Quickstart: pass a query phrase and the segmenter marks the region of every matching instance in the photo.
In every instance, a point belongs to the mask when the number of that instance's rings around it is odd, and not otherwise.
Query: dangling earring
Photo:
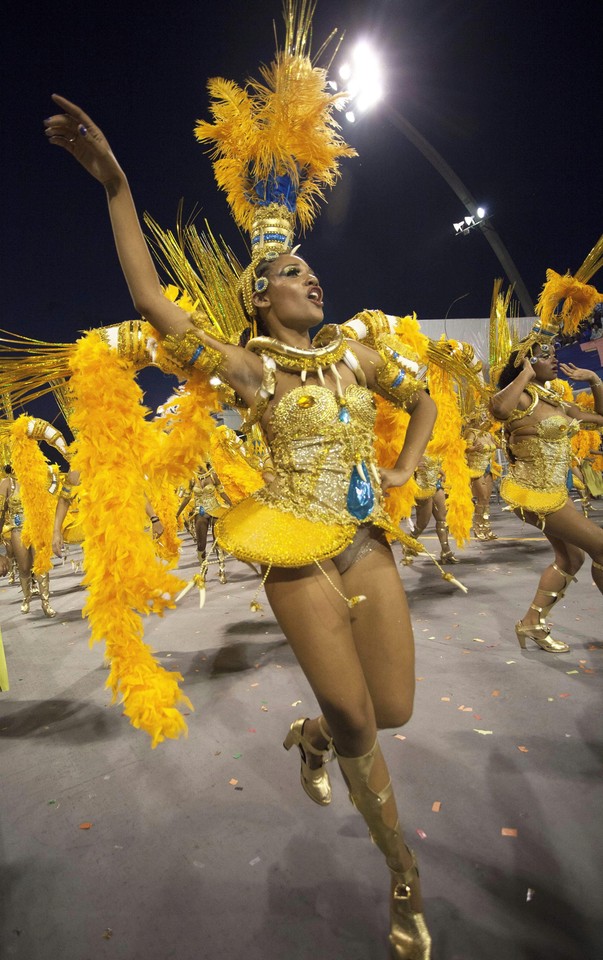
[[[254,286],[255,291],[258,293],[263,293],[267,289],[269,281],[266,277],[261,277],[256,279]]]

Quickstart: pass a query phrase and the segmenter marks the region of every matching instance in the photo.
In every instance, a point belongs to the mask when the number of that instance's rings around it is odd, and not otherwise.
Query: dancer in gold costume
[[[505,423],[505,435],[510,464],[508,473],[501,485],[501,495],[520,517],[530,524],[540,527],[553,547],[555,559],[542,574],[535,596],[526,614],[516,625],[516,634],[521,647],[525,649],[526,639],[531,639],[544,651],[559,653],[570,651],[567,644],[552,637],[545,618],[553,606],[560,599],[584,562],[584,552],[590,556],[592,563],[592,578],[603,594],[603,530],[576,510],[569,497],[566,481],[572,455],[570,439],[584,423],[603,428],[603,383],[592,371],[561,364],[561,371],[572,379],[589,382],[593,393],[596,412],[591,413],[574,404],[563,402],[556,393],[546,388],[547,382],[555,378],[558,366],[551,336],[531,337],[517,350],[512,352],[498,382],[499,390],[491,400],[492,415]]]
[[[471,489],[475,504],[473,527],[476,539],[485,541],[498,539],[490,524],[489,506],[493,487],[493,478],[491,470],[491,460],[498,446],[490,430],[490,421],[485,410],[478,407],[470,417],[463,432],[463,437],[467,443],[466,457],[471,479]]]
[[[219,542],[238,558],[263,565],[265,586],[270,605],[312,687],[323,715],[294,722],[283,744],[300,748],[302,786],[312,800],[328,805],[332,791],[324,762],[333,747],[354,803],[384,856],[392,877],[390,955],[397,960],[428,960],[431,941],[424,921],[416,861],[404,842],[388,770],[377,739],[377,730],[404,725],[411,715],[414,691],[414,659],[412,630],[404,591],[385,535],[399,536],[383,506],[383,492],[410,480],[432,431],[436,407],[406,364],[397,341],[378,335],[370,345],[346,339],[338,328],[326,328],[312,345],[308,331],[323,321],[323,291],[313,268],[291,251],[293,220],[288,187],[299,187],[297,212],[303,211],[303,177],[314,168],[299,159],[308,139],[286,112],[286,134],[299,137],[286,163],[280,154],[241,196],[241,209],[253,194],[261,199],[253,211],[253,261],[241,276],[242,297],[253,337],[245,347],[229,342],[198,313],[188,314],[164,297],[140,227],[126,178],[101,131],[78,106],[55,96],[61,112],[45,122],[49,142],[63,148],[105,187],[119,257],[135,306],[164,337],[164,344],[183,367],[192,366],[222,378],[251,410],[247,423],[260,422],[272,455],[274,480],[235,506],[215,525]],[[298,86],[307,81],[315,98],[320,90],[322,113],[309,115],[308,137],[325,125],[331,95],[323,93],[325,77],[305,54],[310,25],[305,22],[289,38],[274,67],[276,95],[286,96],[289,110],[308,105]],[[411,420],[395,467],[378,471],[373,451],[374,392],[408,411]],[[330,130],[329,139],[333,159],[351,152]],[[197,127],[199,139],[212,140],[210,123]],[[287,202],[263,203],[274,188]],[[272,87],[266,68],[259,99]],[[217,94],[216,129],[225,102]],[[331,169],[319,182],[334,182]],[[288,6],[288,27],[297,21]],[[315,188],[305,215],[317,200]],[[230,86],[227,105],[237,99]],[[226,82],[213,81],[215,91]]]
[[[6,515],[6,527],[10,534],[12,550],[17,566],[23,597],[21,608],[22,613],[29,613],[32,594],[32,570],[34,562],[34,553],[33,546],[24,547],[21,537],[21,530],[24,520],[23,505],[21,499],[21,486],[18,479],[12,470],[0,483],[0,527]],[[36,577],[43,612],[46,617],[53,618],[57,615],[50,603],[49,573]]]
[[[431,456],[427,451],[423,456],[415,472],[415,478],[420,491],[416,495],[414,538],[419,538],[428,525],[432,515],[435,521],[436,534],[441,547],[440,564],[453,564],[459,562],[450,547],[449,540],[449,530],[447,520],[446,496],[442,484],[442,461],[440,457]]]

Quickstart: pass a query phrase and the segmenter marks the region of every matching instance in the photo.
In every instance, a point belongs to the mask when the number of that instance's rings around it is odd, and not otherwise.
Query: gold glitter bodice
[[[531,510],[541,516],[559,509],[567,499],[567,478],[571,457],[571,438],[580,428],[579,422],[560,414],[553,414],[535,425],[536,435],[514,437],[512,431],[508,441],[510,460],[508,474],[501,486],[501,495],[512,506]]]
[[[23,506],[19,492],[16,484],[12,484],[10,493],[7,498],[6,523],[9,529],[22,526],[23,521]]]
[[[440,476],[442,465],[442,461],[440,457],[435,457],[425,454],[415,472],[415,479],[419,487],[423,491],[435,491]]]
[[[341,402],[328,388],[318,385],[303,385],[288,392],[276,405],[270,417],[271,451],[274,467],[274,481],[253,495],[256,500],[306,519],[326,523],[345,523],[356,522],[347,509],[347,498],[352,470],[356,464],[364,464],[375,494],[375,506],[369,518],[371,522],[383,517],[380,502],[380,485],[373,452],[373,430],[376,413],[373,397],[368,389],[357,384],[347,386]]]
[[[477,477],[483,475],[486,471],[491,459],[492,455],[497,448],[496,442],[489,431],[483,431],[472,428],[466,432],[464,438],[469,446],[479,443],[479,449],[471,450],[466,450],[466,462],[472,476]]]

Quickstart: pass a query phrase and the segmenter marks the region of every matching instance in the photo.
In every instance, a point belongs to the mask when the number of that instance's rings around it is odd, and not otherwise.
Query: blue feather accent
[[[362,478],[357,466],[353,467],[347,497],[347,506],[348,512],[358,520],[364,520],[369,516],[373,509],[375,502],[375,495],[370,481]],[[362,470],[365,476],[368,476],[366,465],[362,463]]]

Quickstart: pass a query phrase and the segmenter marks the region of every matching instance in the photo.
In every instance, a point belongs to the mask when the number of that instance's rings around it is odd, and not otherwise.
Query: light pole
[[[512,284],[526,316],[534,316],[534,304],[517,268],[510,254],[489,218],[482,217],[481,208],[460,178],[440,154],[412,124],[391,105],[386,104],[385,112],[393,126],[405,135],[439,173],[464,205],[471,217],[477,218],[475,226],[479,228],[492,248],[508,280]],[[374,53],[365,42],[354,47],[351,64],[344,64],[339,71],[344,87],[352,99],[345,117],[351,122],[356,121],[356,110],[361,114],[372,108],[383,97],[383,92],[378,61]]]

